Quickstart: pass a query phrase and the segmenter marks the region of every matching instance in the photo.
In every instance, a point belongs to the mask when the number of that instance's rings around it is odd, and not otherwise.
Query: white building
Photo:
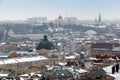
[[[64,20],[65,23],[68,24],[77,24],[78,23],[78,19],[75,17],[65,17]]]
[[[58,50],[61,52],[67,52],[71,53],[75,52],[76,48],[76,44],[72,42],[64,42],[66,43],[61,42],[57,44],[60,44],[58,46]]]

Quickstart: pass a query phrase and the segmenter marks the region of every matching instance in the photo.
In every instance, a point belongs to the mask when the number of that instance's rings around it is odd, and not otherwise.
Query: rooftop
[[[0,65],[9,64],[13,64],[17,63],[28,62],[35,61],[44,60],[48,58],[41,56],[34,56],[32,57],[23,57],[13,58],[0,60]]]
[[[112,44],[108,43],[94,43],[96,44],[92,44],[91,47],[92,48],[99,48],[112,49],[113,48]]]
[[[116,71],[113,75],[112,72],[112,68],[114,64],[110,66],[108,66],[102,69],[106,72],[107,76],[108,75],[115,78],[115,80],[119,80],[120,78],[120,69],[118,73]],[[120,67],[120,62],[119,65]]]

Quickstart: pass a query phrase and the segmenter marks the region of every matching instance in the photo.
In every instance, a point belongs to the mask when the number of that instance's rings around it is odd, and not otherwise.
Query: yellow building
[[[101,56],[109,56],[107,57],[112,56],[112,48],[113,48],[112,44],[108,43],[94,43],[96,44],[92,44],[91,47],[91,55],[92,57]]]
[[[52,57],[53,51],[53,50],[41,49],[40,50],[36,50],[36,55],[41,55],[47,57]]]

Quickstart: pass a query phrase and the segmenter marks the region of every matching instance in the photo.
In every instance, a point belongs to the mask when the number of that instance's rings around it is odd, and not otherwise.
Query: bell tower
[[[101,14],[99,12],[98,22],[101,23]]]

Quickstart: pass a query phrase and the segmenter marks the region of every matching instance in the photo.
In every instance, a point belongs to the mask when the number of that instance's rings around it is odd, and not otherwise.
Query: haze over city
[[[96,16],[98,16],[99,11],[102,15],[103,19],[120,19],[120,15],[119,17],[120,12],[119,10],[120,4],[119,6],[120,0],[0,0],[0,20],[23,20],[30,17],[39,17],[44,16],[49,18],[47,19],[54,19],[61,15],[64,17],[74,16],[81,20],[85,20],[86,19],[88,20],[95,19]]]
[[[120,5],[120,0],[0,0],[0,80],[120,80],[120,9],[119,11]]]

